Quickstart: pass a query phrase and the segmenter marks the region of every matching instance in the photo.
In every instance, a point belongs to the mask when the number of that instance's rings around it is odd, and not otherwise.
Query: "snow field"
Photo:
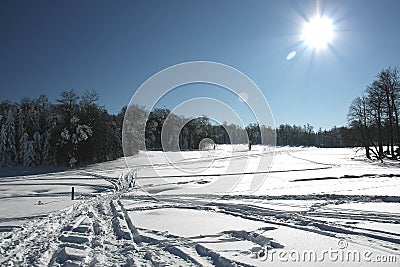
[[[250,173],[263,156],[267,158],[273,153],[270,147],[253,146],[251,153],[242,146],[218,146],[215,151],[189,152],[169,152],[167,160],[161,151],[140,152],[138,156],[94,165],[79,169],[45,174],[0,178],[2,205],[0,209],[0,265],[9,266],[47,265],[52,266],[135,266],[139,265],[156,266],[225,266],[304,265],[322,266],[318,260],[296,261],[288,258],[288,252],[300,253],[313,250],[319,257],[329,248],[339,253],[366,252],[371,253],[371,260],[349,261],[324,259],[323,266],[397,266],[399,261],[400,225],[400,171],[398,164],[388,161],[380,163],[365,160],[354,149],[276,148],[272,166],[261,165],[256,174],[240,174],[240,170]],[[71,201],[69,197],[71,186],[75,186],[77,200]],[[286,253],[285,262],[278,258],[278,253]],[[377,259],[383,255],[388,263]],[[233,170],[237,173],[230,175],[223,175]],[[149,163],[149,156],[154,164]]]

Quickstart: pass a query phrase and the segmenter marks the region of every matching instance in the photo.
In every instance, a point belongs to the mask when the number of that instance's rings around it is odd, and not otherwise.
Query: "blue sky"
[[[309,123],[316,127],[329,128],[335,125],[346,125],[346,115],[351,101],[360,94],[382,68],[400,65],[400,15],[400,2],[395,0],[315,1],[286,1],[282,0],[248,1],[19,1],[0,1],[0,100],[20,101],[24,97],[36,97],[45,93],[53,102],[63,90],[73,89],[79,94],[88,89],[95,89],[101,96],[100,103],[113,113],[117,112],[128,102],[137,87],[153,74],[169,66],[187,61],[204,60],[220,62],[231,66],[245,73],[260,87],[269,103],[276,123],[302,124]],[[335,33],[330,47],[314,52],[300,40],[304,23],[315,15],[317,9],[333,21]],[[285,59],[291,51],[296,51],[296,56],[290,60]]]

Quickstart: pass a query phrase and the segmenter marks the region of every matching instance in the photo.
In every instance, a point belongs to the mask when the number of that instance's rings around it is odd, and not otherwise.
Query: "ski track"
[[[137,183],[134,188],[126,188],[117,177],[82,171],[84,175],[109,182],[111,186],[103,188],[103,192],[84,195],[87,199],[77,200],[72,207],[49,214],[20,218],[31,220],[21,226],[0,227],[0,266],[251,266],[223,255],[207,247],[203,238],[210,237],[220,240],[243,240],[251,242],[256,246],[268,246],[272,249],[282,248],[286,244],[280,244],[278,240],[273,240],[265,235],[269,229],[259,229],[253,232],[241,231],[225,231],[212,236],[200,236],[182,237],[152,229],[137,228],[127,213],[169,208],[202,210],[224,214],[249,220],[265,222],[274,225],[278,228],[282,226],[345,240],[352,243],[399,255],[400,234],[390,230],[375,230],[359,227],[357,222],[375,222],[393,224],[400,224],[400,213],[333,208],[326,208],[326,206],[350,203],[400,203],[400,197],[384,196],[333,194],[305,195],[258,196],[246,195],[220,195],[212,194],[166,195],[158,194],[156,198],[147,194]],[[283,151],[278,151],[297,159],[320,165],[314,169],[337,168],[341,165],[323,163],[311,160]],[[284,207],[305,208],[300,204],[273,203],[286,200],[301,201],[316,201],[305,209],[294,211],[285,210]],[[277,209],[256,205],[269,200]],[[236,155],[235,159],[258,156],[260,154]],[[358,177],[346,176],[339,178],[360,178],[374,175],[366,174]],[[129,209],[123,205],[123,201],[129,201]],[[155,167],[169,166],[169,164],[155,164]],[[322,177],[318,179],[337,179],[337,177]],[[186,159],[178,164],[191,164]],[[5,179],[4,182],[14,182],[17,180]],[[292,182],[303,182],[302,178]],[[9,220],[5,217],[0,222]],[[287,172],[302,170],[286,170]],[[18,218],[8,218],[13,221]],[[143,201],[148,205],[142,206]],[[222,157],[216,160],[226,159]],[[35,177],[29,180],[39,179]],[[399,175],[390,174],[395,177]]]
[[[159,196],[155,199],[145,195],[116,192],[101,195],[88,200],[81,200],[71,208],[54,213],[43,219],[36,219],[13,231],[3,233],[0,251],[3,256],[0,262],[1,266],[42,266],[46,265],[51,266],[110,266],[114,264],[120,266],[136,266],[140,265],[161,266],[218,266],[222,264],[246,266],[246,264],[223,256],[196,241],[196,237],[185,238],[149,229],[136,229],[126,211],[142,212],[140,211],[170,208],[203,210],[221,213],[250,220],[261,221],[280,226],[284,226],[332,237],[345,239],[349,242],[379,249],[387,249],[396,254],[400,243],[400,234],[386,231],[375,231],[340,222],[340,219],[350,219],[358,221],[370,221],[400,224],[400,215],[383,212],[372,212],[324,210],[325,205],[359,202],[386,201],[385,197],[333,195],[291,196],[244,196],[188,195],[183,198],[178,195]],[[270,200],[300,200],[323,200],[311,206],[307,211],[291,212],[260,207],[252,204],[251,201]],[[129,203],[140,203],[144,201],[155,205],[126,209],[119,200],[129,200]],[[219,233],[218,238],[222,239],[229,235],[233,238],[247,240],[242,236],[238,236],[237,232]],[[232,200],[247,200],[248,204],[229,203]],[[317,217],[339,219],[335,222],[327,222]],[[246,238],[257,245],[257,241]],[[280,243],[277,239],[275,245]]]
[[[400,235],[397,233],[389,233],[389,232],[377,234],[375,230],[361,229],[345,223],[337,222],[328,223],[324,220],[315,219],[314,217],[318,217],[338,219],[353,219],[361,222],[370,221],[389,223],[400,224],[400,215],[380,212],[366,212],[354,211],[355,213],[348,212],[344,213],[319,211],[324,205],[335,204],[352,203],[351,196],[339,195],[336,200],[327,200],[323,205],[319,204],[311,206],[309,211],[294,212],[282,211],[260,207],[249,204],[237,204],[221,203],[214,195],[214,201],[211,202],[203,200],[212,198],[213,196],[195,196],[191,195],[184,199],[172,196],[164,197],[159,196],[158,199],[165,204],[152,207],[140,208],[136,210],[143,210],[165,208],[181,208],[194,209],[211,210],[247,219],[267,222],[273,224],[291,227],[302,230],[340,238],[349,238],[366,237],[370,238],[370,246],[377,248],[382,246],[397,250],[400,243]],[[293,200],[297,197],[288,196],[284,198],[279,197],[275,199]],[[327,196],[322,196],[314,195],[313,199],[318,200],[327,198]],[[225,199],[241,199],[240,197],[234,196],[226,196]],[[372,198],[365,196],[362,201],[369,202]],[[365,241],[359,242],[355,238],[352,242],[365,244]],[[260,199],[254,196],[254,200]],[[268,199],[273,200],[274,196]],[[373,198],[376,201],[380,198]]]
[[[10,232],[2,232],[0,247],[0,266],[7,266],[128,266],[195,266],[210,265],[207,259],[196,259],[192,256],[184,252],[174,240],[168,240],[162,235],[145,231],[140,235],[131,221],[124,208],[118,200],[121,196],[121,192],[116,191],[85,200],[80,200],[70,208],[51,214],[42,219],[35,219],[19,228],[15,228]]]

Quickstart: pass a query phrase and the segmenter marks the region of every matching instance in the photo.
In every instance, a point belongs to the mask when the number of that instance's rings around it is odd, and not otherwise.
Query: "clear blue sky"
[[[100,103],[114,113],[127,104],[135,89],[150,76],[166,67],[187,61],[198,60],[217,61],[231,66],[245,73],[261,88],[270,104],[276,123],[302,124],[309,123],[316,127],[329,128],[334,125],[345,125],[348,107],[353,99],[360,94],[382,68],[400,65],[400,1],[395,0],[315,1],[287,1],[281,0],[247,1],[20,1],[2,0],[0,4],[0,100],[20,101],[24,97],[36,97],[45,93],[53,102],[62,90],[73,89],[79,94],[88,89],[95,89],[101,96]],[[322,14],[333,19],[335,32],[330,47],[314,53],[301,42],[301,34],[305,21],[315,15],[318,6]],[[297,51],[296,56],[290,60],[285,59],[291,51]]]

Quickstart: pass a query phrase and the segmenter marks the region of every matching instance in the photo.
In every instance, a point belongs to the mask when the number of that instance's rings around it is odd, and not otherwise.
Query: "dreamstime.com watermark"
[[[300,251],[295,249],[290,250],[278,249],[273,249],[273,250],[264,248],[256,252],[256,256],[260,261],[267,262],[283,263],[287,262],[298,263],[325,262],[340,263],[394,263],[398,262],[397,255],[389,254],[377,254],[368,250],[361,251],[354,249],[349,249],[347,240],[340,239],[337,244],[337,248],[330,247],[327,249],[319,251],[311,250],[304,250]]]

